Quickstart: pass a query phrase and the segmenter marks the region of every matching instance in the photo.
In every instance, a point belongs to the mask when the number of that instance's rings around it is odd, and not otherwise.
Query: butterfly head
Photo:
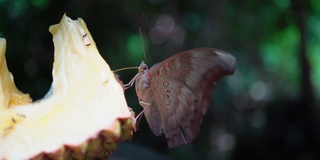
[[[143,62],[145,61],[142,61],[139,67],[139,73],[144,73],[148,70],[148,66]]]

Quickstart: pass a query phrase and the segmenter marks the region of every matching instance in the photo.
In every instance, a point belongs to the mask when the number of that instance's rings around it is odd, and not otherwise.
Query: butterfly
[[[235,70],[236,60],[234,56],[224,51],[211,48],[196,48],[179,53],[161,62],[149,69],[147,65],[142,61],[139,67],[139,72],[127,86],[131,85],[135,82],[135,87],[139,103],[144,109],[137,117],[144,114],[151,130],[158,137],[164,132],[169,148],[174,148],[191,142],[197,135],[200,129],[200,125],[202,122],[202,118],[208,109],[210,100],[210,94],[218,80],[224,76],[232,74]]]

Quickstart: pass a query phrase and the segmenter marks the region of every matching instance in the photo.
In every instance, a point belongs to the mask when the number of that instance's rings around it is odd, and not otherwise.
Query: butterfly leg
[[[124,88],[124,90],[126,90],[131,87],[132,87],[138,75],[137,73],[132,80],[129,80],[131,81],[123,86]]]
[[[139,101],[139,103],[144,109],[136,116],[135,120],[136,124],[138,122],[139,123],[142,116],[142,115],[147,108],[149,108],[150,104],[142,101]]]
[[[141,101],[138,103],[142,106],[143,106],[144,109],[136,116],[135,121],[135,125],[136,127],[135,132],[139,132],[139,123],[142,117],[142,115],[146,109],[150,106],[150,104],[142,101]]]

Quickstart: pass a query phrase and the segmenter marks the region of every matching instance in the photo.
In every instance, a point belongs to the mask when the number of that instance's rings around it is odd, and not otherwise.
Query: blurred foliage
[[[211,106],[208,112],[204,117],[200,133],[193,143],[171,150],[167,149],[164,137],[155,137],[150,131],[144,118],[140,121],[141,134],[134,137],[133,142],[123,144],[114,155],[113,159],[213,159],[217,160],[230,159],[319,159],[320,125],[319,115],[320,69],[320,0],[264,0],[260,1],[248,0],[228,0],[224,1],[212,0],[187,0],[183,1],[145,0],[138,1],[130,0],[117,1],[107,0],[66,0],[0,0],[0,37],[7,38],[7,62],[19,89],[30,94],[35,99],[40,99],[49,89],[52,79],[51,74],[53,59],[53,45],[48,27],[59,22],[64,13],[73,18],[81,17],[85,20],[101,54],[112,68],[117,69],[130,66],[138,66],[144,58],[142,44],[140,38],[139,27],[143,28],[142,32],[146,34],[144,46],[149,66],[183,50],[199,47],[209,47],[218,48],[229,52],[237,57],[237,70],[235,74],[220,81],[213,92]],[[126,91],[127,102],[138,114],[141,110],[133,88]],[[119,71],[120,78],[126,83],[136,74],[138,70]],[[141,13],[145,13],[144,19]]]

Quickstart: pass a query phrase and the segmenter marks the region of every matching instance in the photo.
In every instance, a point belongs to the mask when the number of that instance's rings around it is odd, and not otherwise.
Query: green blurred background
[[[42,98],[49,89],[52,79],[51,73],[54,51],[51,34],[47,31],[50,25],[59,23],[64,13],[74,19],[80,17],[84,19],[94,39],[101,54],[113,70],[130,66],[138,66],[144,58],[140,40],[139,27],[144,26],[146,34],[146,44],[147,64],[151,65],[184,50],[200,47],[209,47],[218,48],[232,53],[237,59],[237,69],[234,75],[225,78],[219,81],[212,95],[211,107],[204,117],[199,135],[192,143],[176,149],[168,149],[164,137],[154,137],[143,117],[140,123],[141,134],[136,134],[131,142],[122,143],[111,159],[212,159],[216,160],[243,159],[276,160],[280,159],[303,160],[313,160],[320,159],[320,117],[319,113],[320,67],[320,0],[263,0],[259,1],[249,0],[186,0],[182,1],[146,0],[137,1],[133,0],[114,1],[108,0],[0,0],[0,36],[7,39],[7,52],[6,57],[9,69],[14,75],[16,83],[19,89],[31,95],[34,100]],[[138,103],[134,88],[126,90],[126,97],[129,105],[138,114],[142,109]],[[123,82],[129,82],[138,70],[129,70],[118,72]],[[142,13],[146,14],[142,23]]]

